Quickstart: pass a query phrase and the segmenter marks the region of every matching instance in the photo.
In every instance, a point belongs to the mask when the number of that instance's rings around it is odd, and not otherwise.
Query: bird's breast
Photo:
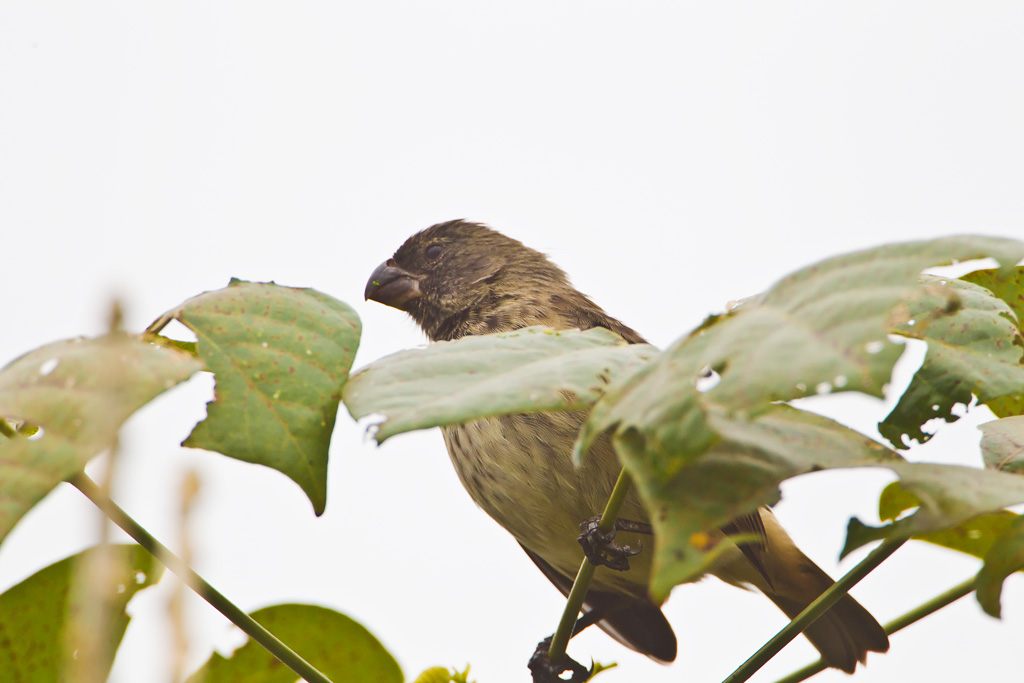
[[[587,455],[584,466],[577,468],[571,460],[572,448],[585,414],[576,412],[513,415],[482,419],[458,426],[443,428],[443,434],[452,462],[466,490],[477,504],[521,543],[538,554],[556,569],[573,576],[583,555],[577,541],[581,521],[601,514],[618,476],[620,466],[607,441]],[[614,582],[634,586],[646,583],[646,570],[654,539],[623,539],[622,544],[642,542],[647,549],[638,560],[637,572],[614,578]],[[622,515],[639,522],[647,519],[638,501],[631,499]]]

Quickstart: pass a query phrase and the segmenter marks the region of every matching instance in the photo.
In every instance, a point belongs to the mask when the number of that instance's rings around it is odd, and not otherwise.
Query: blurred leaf
[[[983,459],[987,468],[1004,471],[1016,474],[1024,474],[1024,416],[1014,416],[992,421],[979,425],[982,432],[981,447]]]
[[[72,590],[75,577],[81,563],[94,558],[104,548],[91,548],[76,555],[64,559],[41,570],[0,595],[0,671],[2,680],[38,683],[56,683],[76,679],[70,673],[84,654],[80,652],[77,658],[72,654],[84,645],[71,639],[73,633],[89,632],[90,624],[73,625],[74,620],[85,613],[83,595],[94,601],[98,595],[91,591]],[[113,661],[113,655],[124,634],[130,619],[124,608],[137,592],[156,583],[164,569],[139,545],[108,546],[113,562],[109,565],[113,571],[104,586],[109,593],[103,603],[109,610],[105,620],[110,630],[102,643],[108,656],[94,663],[101,668],[104,677],[108,674]]]
[[[922,444],[932,437],[920,428],[934,417],[951,423],[959,418],[952,412],[955,404],[971,405],[973,395],[983,404],[998,398],[1020,396],[1024,390],[1024,340],[1008,305],[981,286],[954,279],[925,276],[925,294],[908,305],[910,320],[894,327],[893,333],[929,342],[925,360],[914,376],[908,388],[892,411],[879,425],[879,432],[897,447],[906,448],[913,439]],[[945,316],[934,316],[932,311],[944,309],[953,311]]]
[[[984,558],[996,542],[1015,522],[1020,517],[1010,511],[1002,510],[974,517],[953,527],[939,531],[920,535],[914,538],[980,558]]]
[[[846,540],[838,558],[843,559],[852,552],[872,542],[883,540],[888,537],[893,525],[885,525],[878,527],[867,525],[854,516],[848,523]]]
[[[188,378],[202,367],[200,362],[183,353],[151,344],[129,335],[113,334],[94,339],[78,339],[50,344],[23,355],[0,370],[0,416],[39,426],[43,430],[30,438],[15,438],[0,442],[0,541],[4,538],[23,515],[59,483],[82,469],[87,461],[112,445],[123,422],[136,410],[163,392]],[[33,427],[19,431],[31,434]]]
[[[884,521],[894,521],[907,511],[920,506],[920,501],[911,493],[899,485],[899,482],[892,482],[882,489],[879,500],[879,518]]]
[[[507,333],[465,337],[456,341],[432,343],[427,348],[404,351],[382,358],[354,374],[344,390],[344,402],[355,419],[377,412],[386,416],[374,435],[379,443],[396,434],[429,427],[448,425],[500,414],[586,408],[594,403],[613,379],[625,376],[646,364],[659,353],[651,346],[629,343],[606,329],[555,331],[540,327],[531,327]]]
[[[275,468],[299,484],[310,500],[318,516],[325,509],[328,450],[341,393],[359,342],[360,326],[357,314],[347,305],[315,290],[233,280],[227,288],[202,294],[187,301],[155,322],[151,329],[160,327],[174,317],[196,333],[199,355],[216,378],[215,400],[208,404],[208,417],[199,423],[182,445],[220,452],[231,457]]]
[[[970,490],[956,492],[944,486],[960,474],[948,472],[933,481],[932,471],[897,462],[880,446],[835,425],[803,423],[779,412],[778,403],[818,393],[853,390],[881,397],[901,348],[887,339],[890,331],[909,320],[913,304],[930,293],[919,282],[922,269],[945,262],[993,256],[1003,263],[1016,263],[1024,253],[1024,242],[980,237],[961,237],[880,247],[830,259],[787,276],[761,296],[750,300],[679,341],[642,370],[608,392],[597,402],[576,446],[579,455],[600,432],[613,430],[613,441],[651,511],[658,539],[652,587],[654,599],[664,598],[673,584],[694,578],[707,567],[711,551],[691,542],[694,531],[711,529],[778,497],[778,484],[784,479],[816,468],[857,466],[887,460],[916,495],[933,487],[937,497],[921,508],[913,524],[901,522],[901,534],[958,524],[969,509],[971,515],[1005,506],[1004,499],[1015,497],[1013,486],[1000,481],[999,493],[971,501]],[[917,314],[916,323],[925,327],[956,312],[956,307],[943,306]],[[770,440],[763,432],[775,432],[777,441]],[[706,381],[708,369],[718,374]]]
[[[594,680],[598,674],[618,667],[618,663],[602,664],[592,660],[591,671],[591,676],[586,680],[590,681]]]
[[[268,607],[252,613],[253,618],[326,676],[337,683],[402,683],[403,675],[397,663],[374,636],[361,625],[348,617],[332,610],[313,605],[285,604]],[[299,677],[254,641],[249,640],[228,658],[216,653],[195,673],[188,679],[187,683],[294,683]]]
[[[450,670],[443,667],[432,667],[424,671],[415,679],[413,683],[449,683],[453,680],[452,675]]]
[[[918,512],[895,521],[893,536],[916,537],[926,540],[941,539],[939,544],[974,554],[982,552],[985,541],[998,531],[1005,522],[1003,508],[1024,502],[1024,477],[995,471],[960,466],[925,463],[900,463],[889,466],[901,477],[897,484],[920,502]],[[958,528],[964,531],[943,536],[932,532]],[[973,519],[973,524],[964,524]]]
[[[972,517],[961,523],[939,531],[917,534],[912,538],[967,554],[983,559],[993,546],[1020,516],[1006,510],[1000,510]],[[854,550],[871,542],[888,538],[896,527],[893,523],[878,527],[868,526],[854,518],[849,522],[846,543],[840,555],[841,559]]]
[[[978,574],[976,592],[978,601],[986,612],[995,617],[999,617],[1001,613],[1000,597],[1003,582],[1007,576],[1024,568],[1024,517],[1017,517],[1010,528],[999,538],[985,557],[984,565]]]

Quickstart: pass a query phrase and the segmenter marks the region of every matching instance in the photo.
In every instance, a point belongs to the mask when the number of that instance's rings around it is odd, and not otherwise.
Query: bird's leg
[[[585,667],[566,655],[557,663],[553,662],[549,659],[548,652],[553,635],[548,637],[539,643],[527,666],[531,672],[533,683],[583,683],[590,678],[591,672]],[[567,679],[562,678],[561,675],[566,672],[571,673],[571,678]]]
[[[616,520],[613,527],[610,531],[605,532],[600,529],[600,516],[584,520],[580,525],[581,535],[577,538],[588,561],[596,566],[606,566],[615,570],[624,571],[629,569],[629,558],[640,553],[643,548],[642,543],[635,550],[629,546],[620,546],[614,542],[615,535],[619,531],[631,532],[652,535],[653,530],[650,524],[621,519]]]

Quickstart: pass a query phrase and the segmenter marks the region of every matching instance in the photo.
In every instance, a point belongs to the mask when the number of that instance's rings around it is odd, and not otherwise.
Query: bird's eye
[[[442,251],[442,246],[435,244],[427,247],[425,251],[425,255],[429,260],[433,260],[437,258],[441,255]]]

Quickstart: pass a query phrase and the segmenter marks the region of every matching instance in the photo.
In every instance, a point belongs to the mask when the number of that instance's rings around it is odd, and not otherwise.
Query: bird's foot
[[[557,663],[551,661],[547,655],[553,636],[549,636],[538,644],[529,662],[528,667],[531,672],[533,683],[583,683],[589,679],[592,672],[566,655]],[[561,677],[565,673],[570,673],[572,678],[566,679]]]
[[[629,558],[639,554],[643,548],[642,543],[635,549],[627,545],[621,546],[614,542],[617,531],[624,531],[650,535],[654,533],[650,524],[621,519],[617,519],[612,529],[606,532],[599,529],[600,517],[593,517],[580,524],[581,535],[577,538],[588,561],[596,566],[606,566],[617,571],[625,571],[629,569]]]

